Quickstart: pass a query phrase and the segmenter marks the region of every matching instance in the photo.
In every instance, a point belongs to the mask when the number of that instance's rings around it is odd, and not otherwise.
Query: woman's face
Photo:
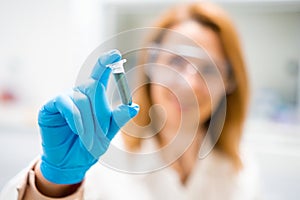
[[[160,105],[164,109],[166,118],[165,128],[173,129],[177,129],[182,119],[183,115],[189,116],[193,113],[199,111],[200,125],[207,121],[210,117],[213,111],[220,102],[226,93],[225,90],[229,87],[230,83],[227,79],[228,75],[228,70],[226,64],[225,54],[218,34],[208,27],[202,25],[194,21],[188,21],[175,26],[172,29],[197,43],[198,47],[202,47],[213,61],[213,62],[209,59],[199,56],[199,58],[194,57],[192,58],[177,56],[171,53],[166,53],[162,52],[158,54],[156,62],[168,67],[169,72],[154,72],[157,76],[161,76],[166,80],[173,76],[173,79],[166,84],[157,84],[154,82],[150,87],[152,103]],[[173,37],[172,34],[167,34],[163,37],[162,45],[174,45],[181,46],[186,45],[176,37]],[[191,55],[197,54],[197,52],[191,52]],[[195,99],[197,103],[193,103]],[[170,75],[174,73],[176,75]]]

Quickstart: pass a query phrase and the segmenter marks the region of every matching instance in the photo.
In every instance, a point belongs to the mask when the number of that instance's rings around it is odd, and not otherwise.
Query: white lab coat
[[[256,170],[251,162],[244,162],[244,169],[236,174],[230,161],[220,153],[214,150],[204,160],[198,160],[196,165],[186,184],[182,185],[177,173],[170,166],[155,172],[137,175],[120,172],[98,163],[96,164],[87,172],[83,186],[83,195],[85,200],[124,200],[128,199],[133,200],[197,200],[254,200],[259,199],[259,186]],[[16,200],[18,195],[17,188],[27,183],[29,169],[25,169],[8,183],[0,195],[0,200]],[[151,145],[144,145],[143,150],[152,148]]]

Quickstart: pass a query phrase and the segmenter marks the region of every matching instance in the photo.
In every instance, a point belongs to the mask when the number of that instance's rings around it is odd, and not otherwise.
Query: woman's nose
[[[206,83],[203,77],[202,76],[200,71],[195,68],[191,65],[189,63],[188,67],[187,65],[183,74],[185,81],[188,83],[189,87],[195,91],[199,92],[203,92],[204,91],[206,87]]]

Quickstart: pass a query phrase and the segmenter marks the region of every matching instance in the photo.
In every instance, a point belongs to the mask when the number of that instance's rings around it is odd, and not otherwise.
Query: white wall
[[[62,91],[73,87],[78,72],[85,59],[92,50],[98,46],[101,40],[101,22],[102,18],[98,16],[101,11],[101,5],[98,5],[99,1],[93,0],[84,1],[76,0],[47,0],[29,0],[25,1],[19,0],[12,0],[8,1],[2,0],[0,2],[0,67],[0,92],[6,89],[10,89],[16,96],[18,100],[15,102],[0,102],[0,126],[35,126],[37,111],[45,102]]]
[[[247,11],[243,13],[235,11],[231,9],[230,11],[238,27],[242,40],[248,65],[248,69],[253,92],[254,94],[262,89],[268,88],[276,90],[281,95],[288,100],[295,95],[296,89],[295,81],[298,75],[290,73],[292,62],[297,62],[300,56],[300,11],[296,12],[293,11],[285,12],[273,10],[267,11],[259,10]]]
[[[10,1],[2,1],[0,8],[0,18],[1,34],[0,41],[1,45],[0,49],[1,57],[1,61],[0,65],[2,70],[10,67],[10,63],[18,61],[13,72],[14,81],[27,93],[30,98],[35,98],[39,99],[55,92],[57,85],[63,82],[61,79],[65,78],[64,87],[71,78],[62,76],[61,74],[68,74],[72,69],[70,65],[70,39],[69,41],[70,30],[68,20],[68,5],[66,1],[45,1],[31,0],[27,1],[14,0]],[[59,74],[57,70],[59,68]]]

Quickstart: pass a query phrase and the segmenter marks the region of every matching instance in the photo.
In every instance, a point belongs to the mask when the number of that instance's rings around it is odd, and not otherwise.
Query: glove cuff
[[[53,183],[58,184],[75,184],[81,182],[84,178],[86,171],[91,167],[89,166],[85,167],[75,168],[62,169],[54,166],[42,159],[42,161],[40,165],[40,169],[44,177],[44,178]]]

